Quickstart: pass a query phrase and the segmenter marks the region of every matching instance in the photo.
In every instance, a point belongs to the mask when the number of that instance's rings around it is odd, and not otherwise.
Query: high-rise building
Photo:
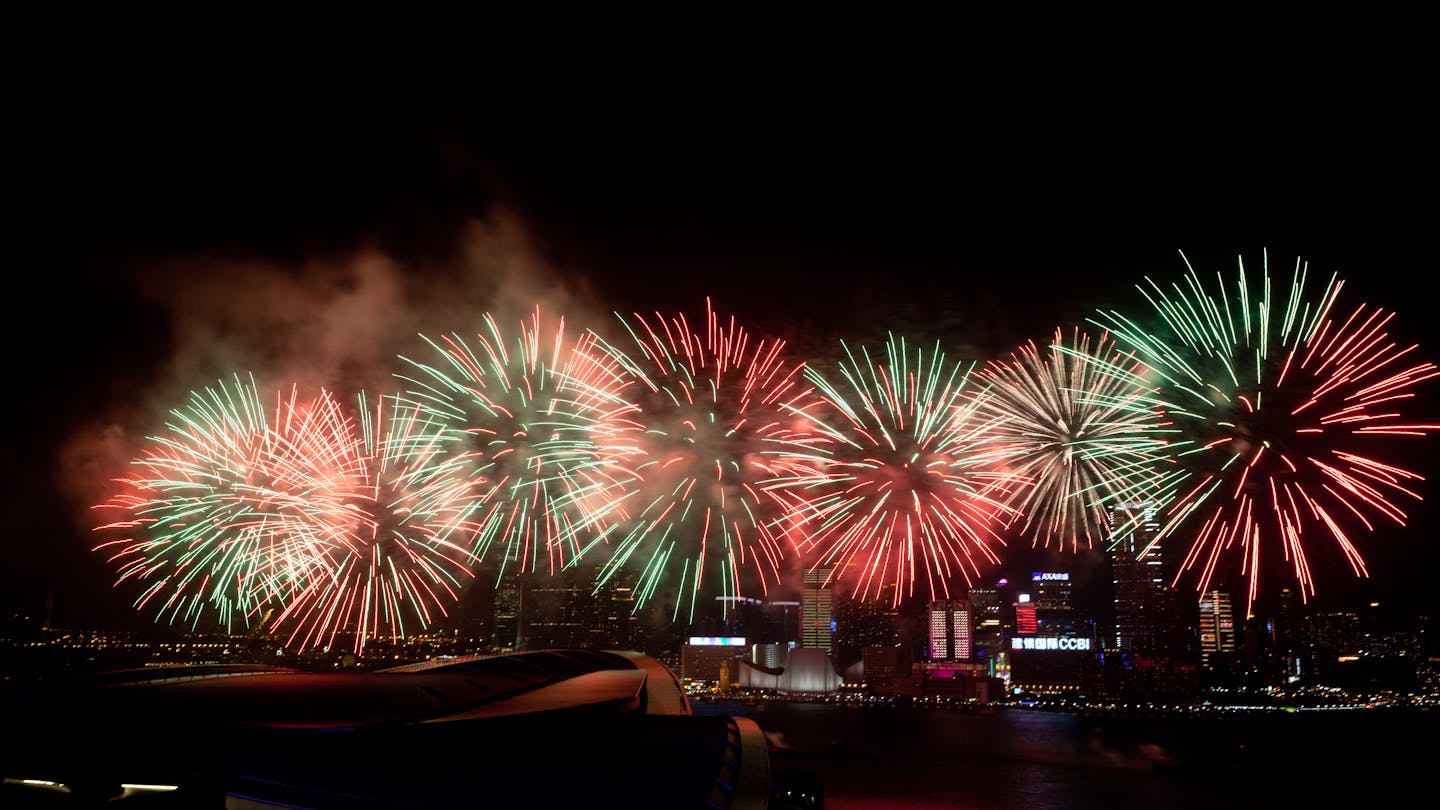
[[[717,630],[731,636],[745,636],[759,643],[777,642],[781,643],[798,642],[798,631],[800,602],[792,600],[765,600],[753,597],[731,596],[716,597],[717,613],[725,618]]]
[[[864,679],[871,691],[884,694],[893,692],[897,681],[910,678],[912,671],[912,660],[908,649],[902,646],[873,646],[862,649],[862,662]]]
[[[1064,638],[1071,638],[1082,634],[1082,623],[1073,604],[1073,584],[1069,572],[1033,572],[1031,584],[1031,602],[1034,606],[1036,623],[1036,634]]]
[[[968,593],[971,615],[973,639],[973,659],[986,663],[990,668],[989,675],[994,676],[997,663],[1004,650],[1005,630],[1001,615],[1001,601],[998,587],[971,587]]]
[[[832,608],[833,584],[830,579],[832,569],[828,567],[819,567],[805,572],[802,578],[802,595],[800,608],[801,632],[801,647],[821,649],[831,652],[833,644],[834,626]]]
[[[1199,603],[1199,618],[1201,666],[1206,669],[1214,669],[1229,666],[1236,652],[1236,627],[1233,615],[1230,593],[1215,589],[1205,593]]]
[[[1329,675],[1335,673],[1337,663],[1343,658],[1360,656],[1366,647],[1359,613],[1351,611],[1323,611],[1306,617],[1303,624],[1307,652],[1316,675]]]
[[[1073,585],[1069,572],[1033,572],[1029,585],[1031,593],[1019,593],[1016,604],[1016,636],[1010,640],[1009,659],[1009,676],[1012,686],[1041,693],[1070,692],[1079,689],[1083,665],[1091,653],[1091,630],[1087,621],[1082,621],[1072,601]]]
[[[930,602],[928,607],[929,657],[930,662],[947,662],[970,661],[973,656],[972,612],[968,600],[943,600]]]
[[[593,620],[595,604],[591,595],[592,584],[586,570],[569,569],[556,575],[528,574],[523,577],[523,640],[525,649],[532,650],[580,647],[588,643],[587,620]]]
[[[838,590],[833,597],[835,628],[832,653],[838,662],[852,662],[860,658],[864,649],[873,646],[892,646],[899,642],[899,610],[893,597],[894,584],[880,587],[878,594],[870,594],[868,598]]]
[[[1111,535],[1109,554],[1111,560],[1115,619],[1113,648],[1150,657],[1172,658],[1180,654],[1177,596],[1165,573],[1163,550],[1160,545],[1150,545],[1158,531],[1157,506],[1152,500],[1113,505],[1110,509]]]
[[[713,614],[717,620],[715,630],[729,636],[751,635],[749,628],[758,625],[762,601],[754,597],[736,596],[716,596]]]
[[[493,607],[493,631],[491,635],[491,646],[495,649],[521,650],[521,623],[522,579],[517,567],[507,567],[505,571],[499,578],[496,585]]]
[[[767,600],[761,610],[761,628],[750,635],[770,641],[785,643],[792,647],[799,646],[800,600]]]
[[[638,618],[634,611],[635,601],[633,590],[627,585],[622,585],[616,576],[602,582],[598,579],[600,569],[598,564],[591,576],[590,593],[582,596],[586,609],[585,629],[586,639],[584,646],[595,649],[639,650],[641,646],[641,636]]]

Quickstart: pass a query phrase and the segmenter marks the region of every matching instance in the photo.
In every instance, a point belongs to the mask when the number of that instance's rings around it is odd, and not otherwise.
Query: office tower
[[[833,583],[829,581],[831,567],[822,567],[805,571],[802,580],[801,617],[801,647],[823,649],[828,652],[832,650],[834,629],[832,609]]]
[[[1236,630],[1229,593],[1221,590],[1211,590],[1204,594],[1199,604],[1199,613],[1201,664],[1203,668],[1212,669],[1228,666],[1236,651]]]
[[[769,600],[764,603],[761,612],[761,625],[758,631],[750,635],[765,641],[782,642],[794,647],[799,645],[800,606],[801,602],[797,600]]]
[[[517,567],[508,567],[498,580],[495,592],[493,614],[493,630],[491,638],[491,646],[495,649],[521,650],[521,624],[522,580]]]
[[[524,615],[524,648],[532,650],[580,647],[588,640],[587,619],[593,620],[594,605],[591,595],[593,584],[590,572],[572,568],[551,576],[540,574],[526,575],[523,597]]]
[[[585,624],[586,636],[585,646],[595,649],[640,650],[641,645],[641,635],[638,616],[634,613],[635,600],[632,588],[621,584],[618,577],[612,577],[602,583],[599,579],[600,565],[595,565],[590,575],[590,593],[580,596],[585,607],[586,620]]]
[[[1274,645],[1280,656],[1284,682],[1292,682],[1299,679],[1308,668],[1301,638],[1302,624],[1302,604],[1297,591],[1293,588],[1285,587],[1280,591],[1278,616],[1274,619]]]
[[[908,649],[900,646],[873,646],[862,649],[862,663],[864,679],[872,691],[883,692],[893,691],[896,680],[910,677],[912,673],[912,660]]]
[[[741,596],[717,596],[715,600],[716,608],[715,615],[722,618],[711,627],[701,628],[706,631],[728,636],[745,636],[758,643],[781,642],[798,642],[799,601],[771,600]]]
[[[1306,640],[1312,655],[1318,661],[1327,659],[1332,661],[1344,657],[1360,656],[1364,653],[1366,645],[1360,614],[1352,611],[1325,611],[1307,617],[1304,623]]]
[[[1004,649],[1005,631],[1001,616],[1001,605],[998,587],[972,587],[968,593],[971,615],[973,639],[973,658],[989,664],[993,676],[996,663]]]
[[[1112,535],[1108,552],[1111,560],[1115,619],[1114,649],[1156,657],[1175,657],[1179,655],[1178,613],[1176,595],[1164,571],[1164,560],[1161,545],[1149,546],[1159,528],[1156,505],[1152,500],[1113,505],[1110,509]]]
[[[1082,624],[1073,605],[1073,584],[1068,572],[1033,572],[1031,586],[1031,600],[1034,610],[1037,634],[1050,637],[1071,638],[1081,634]]]
[[[861,650],[870,646],[887,646],[897,644],[899,610],[893,602],[894,584],[881,587],[879,594],[868,598],[842,592],[835,592],[833,602],[835,624],[834,647],[837,653],[844,650],[843,657],[848,658],[858,656]]]
[[[762,601],[756,598],[741,596],[718,596],[714,598],[715,606],[714,614],[718,619],[713,629],[720,634],[728,636],[755,636],[751,629],[758,629],[761,616]]]
[[[953,660],[951,656],[951,635],[949,627],[949,602],[930,602],[928,614],[929,661],[948,661]]]
[[[973,652],[972,615],[968,601],[953,600],[931,601],[928,608],[929,660],[933,662],[954,662],[971,660]]]
[[[1038,693],[1064,693],[1077,691],[1080,687],[1084,666],[1091,656],[1091,629],[1080,620],[1072,602],[1073,584],[1068,572],[1034,572],[1029,583],[1032,593],[1019,593],[1016,605],[1016,636],[1011,639],[1008,654],[1011,686]]]

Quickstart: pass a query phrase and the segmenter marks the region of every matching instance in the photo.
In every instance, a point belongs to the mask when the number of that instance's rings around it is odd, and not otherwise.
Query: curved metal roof
[[[762,732],[747,718],[694,715],[674,673],[654,659],[636,653],[587,650],[550,650],[499,656],[445,659],[369,672],[313,672],[265,666],[183,666],[104,673],[7,696],[3,737],[30,743],[0,762],[6,781],[33,780],[72,787],[72,795],[118,793],[122,784],[171,785],[171,807],[224,798],[225,807],[391,807],[444,808],[483,805],[553,807],[764,808],[768,801],[769,759]],[[0,799],[22,790],[7,783]]]

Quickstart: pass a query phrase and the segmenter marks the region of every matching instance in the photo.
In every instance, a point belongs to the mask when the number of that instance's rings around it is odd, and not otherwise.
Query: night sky
[[[1106,307],[1137,311],[1142,277],[1179,278],[1182,249],[1199,268],[1233,274],[1237,255],[1289,268],[1297,255],[1346,279],[1346,301],[1369,300],[1398,312],[1392,334],[1440,360],[1440,327],[1432,301],[1432,258],[1420,246],[1433,228],[1433,128],[1406,100],[1408,86],[1278,86],[1232,107],[1220,93],[1183,88],[1048,87],[1005,98],[972,91],[941,94],[939,81],[906,91],[783,83],[760,96],[713,83],[676,95],[546,94],[514,110],[496,103],[272,107],[260,93],[222,100],[107,92],[49,100],[16,126],[20,254],[10,271],[8,438],[0,448],[4,480],[0,604],[6,615],[36,612],[52,592],[55,624],[143,624],[91,546],[87,509],[103,479],[188,391],[243,369],[269,382],[384,389],[396,352],[416,349],[416,333],[470,329],[478,312],[562,308],[574,324],[611,323],[618,312],[703,311],[705,295],[756,333],[782,336],[807,357],[897,331],[975,360],[996,358]],[[1361,545],[1375,576],[1362,586],[1322,570],[1320,596],[1421,600],[1393,589],[1440,560],[1428,503],[1414,508],[1412,528]],[[1438,435],[1417,456],[1432,479]]]

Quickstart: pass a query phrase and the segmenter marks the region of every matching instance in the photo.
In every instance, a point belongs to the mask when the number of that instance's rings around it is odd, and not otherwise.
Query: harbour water
[[[694,712],[745,715],[756,721],[772,742],[772,769],[819,775],[827,810],[891,809],[896,810],[1068,810],[1118,808],[1237,810],[1244,808],[1305,808],[1413,806],[1417,798],[1433,793],[1434,747],[1440,727],[1440,712],[1411,709],[1374,709],[1249,713],[1220,716],[1109,716],[1019,708],[972,709],[766,701],[749,704],[735,702],[695,703]]]

